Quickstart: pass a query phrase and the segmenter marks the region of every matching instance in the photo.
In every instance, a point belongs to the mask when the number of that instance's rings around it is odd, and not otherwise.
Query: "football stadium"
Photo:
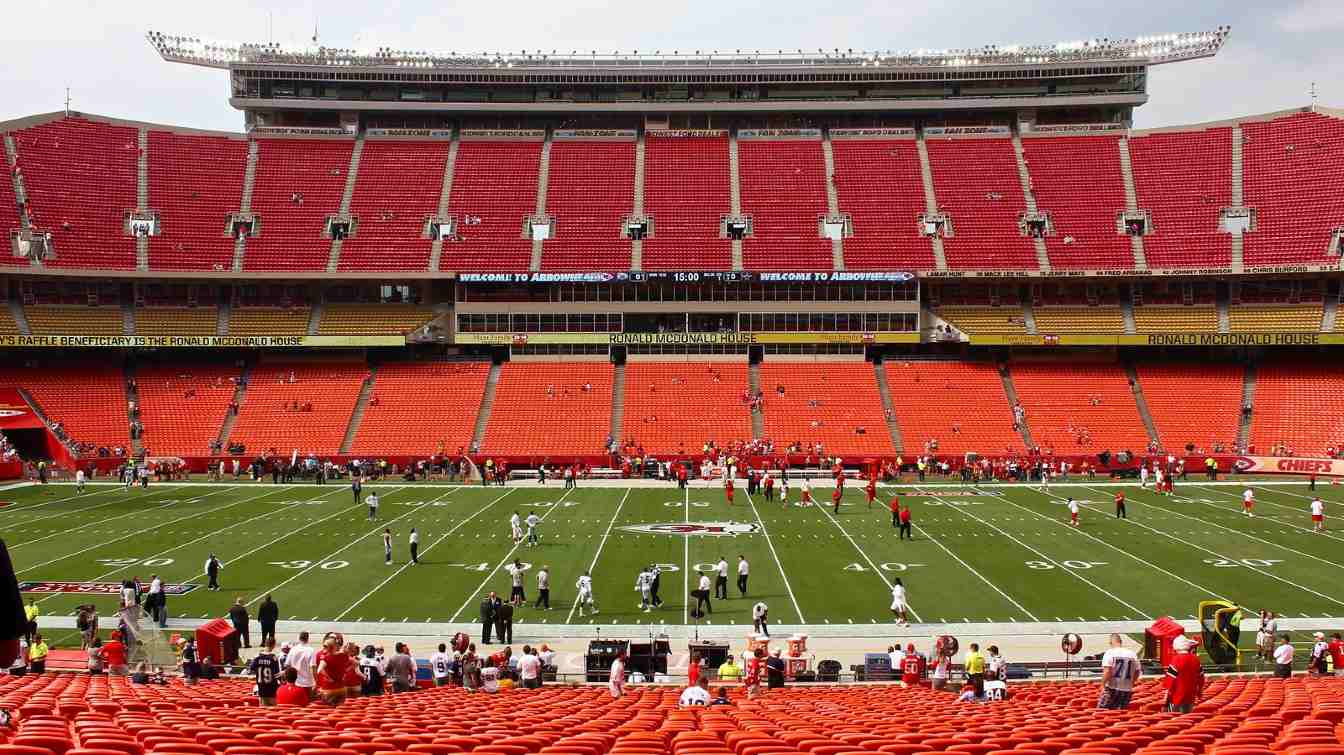
[[[1136,128],[1153,69],[1217,58],[1232,32],[1222,28],[1130,38],[962,49],[464,53],[277,43],[229,43],[154,30],[144,38],[164,67],[223,78],[244,128],[233,133],[63,109],[0,122],[6,168],[0,181],[0,294],[0,755],[921,755],[1344,755],[1344,536],[1333,521],[1344,500],[1344,324],[1344,112],[1316,104],[1207,122]]]

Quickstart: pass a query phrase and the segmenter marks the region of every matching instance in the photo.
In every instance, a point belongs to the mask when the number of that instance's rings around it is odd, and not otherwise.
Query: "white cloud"
[[[1344,4],[1336,0],[1304,0],[1294,8],[1275,15],[1275,25],[1281,30],[1292,33],[1309,33],[1329,31],[1344,28]]]

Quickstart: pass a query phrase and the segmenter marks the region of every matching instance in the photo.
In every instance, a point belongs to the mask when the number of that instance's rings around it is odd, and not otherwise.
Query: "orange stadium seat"
[[[244,270],[325,270],[330,256],[331,240],[323,235],[327,217],[339,211],[354,143],[353,139],[317,140],[285,139],[259,139],[256,175],[251,208],[260,218],[260,234],[247,240],[243,264]]]
[[[510,362],[503,365],[481,451],[486,454],[515,454],[529,456],[599,454],[606,453],[605,441],[611,431],[613,367],[607,362]]]
[[[1189,442],[1208,452],[1215,442],[1223,443],[1228,450],[1235,449],[1241,408],[1244,368],[1238,364],[1144,364],[1136,367],[1138,378],[1160,439],[1165,448],[1172,450],[1181,449]]]
[[[669,136],[650,129],[646,134],[645,178],[645,212],[654,218],[654,235],[643,241],[643,264],[645,269],[727,270],[732,268],[732,243],[719,235],[720,217],[731,212],[730,187],[729,142],[727,136]]]
[[[335,454],[339,450],[368,370],[363,363],[337,362],[287,363],[262,363],[252,370],[245,398],[227,442],[244,444],[249,453],[264,453],[273,448],[281,454],[297,449],[300,453]],[[302,410],[309,401],[313,405],[310,411]],[[295,401],[299,406],[299,411],[294,410]]]
[[[359,219],[355,235],[343,241],[338,270],[342,271],[387,270],[423,271],[428,269],[432,240],[423,237],[425,218],[436,214],[450,145],[449,141],[388,141],[369,139],[364,143],[349,212]]]
[[[488,363],[472,362],[431,362],[427,363],[390,363],[379,366],[370,403],[366,408],[351,449],[352,453],[361,455],[392,454],[428,455],[438,452],[453,454],[458,447],[469,448],[489,371]]]
[[[538,141],[512,141],[490,142],[468,140],[460,143],[455,165],[448,212],[457,219],[457,239],[445,241],[442,246],[440,269],[448,271],[526,271],[530,263],[532,242],[523,235],[525,219],[535,214],[542,144]]]
[[[1344,369],[1336,365],[1295,362],[1263,364],[1257,370],[1251,429],[1251,442],[1258,453],[1268,454],[1277,446],[1283,446],[1297,456],[1323,456],[1329,447],[1344,448]]]
[[[1035,444],[1042,449],[1051,449],[1058,454],[1093,454],[1103,451],[1129,450],[1139,452],[1146,448],[1149,441],[1124,369],[1115,364],[1037,364],[1013,363],[1010,369],[1018,397],[1026,412],[1026,421]]]
[[[240,209],[248,149],[247,141],[241,137],[186,134],[151,129],[148,135],[149,209],[161,213],[160,233],[149,240],[149,265],[154,270],[232,270],[235,241],[227,235],[226,218]]]
[[[37,335],[125,335],[125,325],[122,310],[118,307],[99,306],[43,305],[36,305],[23,308],[32,334]]]
[[[1037,269],[1038,263],[1032,241],[1018,231],[1018,217],[1026,208],[1012,142],[1009,138],[964,139],[930,138],[926,142],[938,205],[951,216],[954,236],[943,241],[948,268]]]
[[[560,271],[623,271],[631,268],[631,242],[622,235],[622,222],[633,210],[635,142],[553,141],[550,156],[546,210],[556,221],[556,235],[543,243],[542,269]]]
[[[890,394],[906,454],[923,453],[932,441],[936,441],[939,453],[958,454],[970,451],[986,454],[1022,451],[1022,436],[1013,427],[1013,414],[997,365],[984,362],[905,361],[888,360],[885,364]]]
[[[240,376],[239,368],[203,364],[179,367],[145,367],[136,371],[137,391],[140,399],[141,421],[144,427],[143,445],[154,455],[202,456],[211,454],[210,445],[217,437],[235,391],[234,379]]]
[[[829,270],[834,267],[831,242],[820,237],[817,218],[828,214],[826,173],[820,138],[793,140],[738,140],[739,177],[742,213],[752,216],[754,234],[743,242],[743,263],[748,270]]]
[[[882,403],[872,364],[865,362],[824,362],[786,363],[769,360],[760,364],[760,378],[765,407],[763,416],[766,436],[775,441],[777,447],[799,441],[810,447],[821,441],[826,452],[847,457],[894,453]]]
[[[1223,208],[1231,205],[1232,157],[1230,128],[1218,127],[1209,129],[1141,134],[1129,139],[1138,208],[1152,211],[1153,232],[1144,237],[1145,258],[1150,267],[1227,266],[1231,264],[1231,236],[1218,230],[1219,214]]]
[[[0,334],[7,335],[20,334],[20,329],[18,324],[8,307],[0,306]]]
[[[1250,265],[1270,265],[1294,262],[1337,262],[1338,254],[1329,252],[1330,235],[1344,217],[1344,198],[1333,188],[1344,184],[1344,121],[1329,115],[1307,112],[1265,121],[1243,123],[1245,204],[1257,209],[1257,226],[1245,239],[1245,264]]]
[[[874,140],[833,139],[834,178],[839,210],[850,215],[854,227],[853,236],[842,241],[846,269],[863,270],[918,270],[935,268],[932,242],[920,234],[918,220],[926,211],[917,147],[914,139]]]
[[[622,441],[632,439],[649,453],[665,455],[683,450],[696,454],[706,442],[712,440],[719,446],[752,437],[750,413],[743,397],[749,390],[748,370],[745,362],[657,362],[631,361],[626,366],[622,434]]]
[[[75,441],[109,448],[130,447],[128,410],[125,379],[121,367],[104,367],[90,364],[85,366],[63,367],[40,366],[32,367],[13,366],[0,369],[0,385],[26,389],[51,421],[62,423],[68,436]]]

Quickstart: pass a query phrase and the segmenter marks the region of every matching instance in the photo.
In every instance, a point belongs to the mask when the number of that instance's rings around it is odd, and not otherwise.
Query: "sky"
[[[831,0],[828,4],[793,0],[683,0],[661,3],[613,0],[521,0],[475,3],[386,0],[372,5],[340,0],[205,3],[200,0],[139,0],[135,3],[28,0],[10,6],[0,32],[6,63],[0,70],[0,120],[62,109],[69,86],[72,109],[95,114],[195,128],[241,131],[243,116],[228,105],[227,72],[161,61],[145,39],[146,30],[240,42],[276,41],[297,47],[308,44],[316,26],[321,43],[336,47],[460,51],[580,50],[847,49],[864,50],[973,47],[989,44],[1033,44],[1102,37],[1121,38],[1232,26],[1228,43],[1216,58],[1155,67],[1149,78],[1150,101],[1135,112],[1135,127],[1148,128],[1202,122],[1309,105],[1314,81],[1319,105],[1344,108],[1344,56],[1337,51],[1344,25],[1344,0],[1160,0],[950,0],[917,4],[896,0]]]

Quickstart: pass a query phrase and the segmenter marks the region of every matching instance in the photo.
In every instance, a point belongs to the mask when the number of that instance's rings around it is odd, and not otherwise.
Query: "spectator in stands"
[[[276,692],[275,700],[277,705],[300,706],[306,706],[310,701],[309,693],[307,689],[297,684],[298,672],[294,667],[284,669],[284,682]]]
[[[127,648],[121,640],[122,632],[115,629],[111,634],[109,641],[101,647],[100,656],[106,670],[109,674],[116,676],[126,676],[128,672]]]
[[[1110,638],[1110,648],[1102,655],[1102,667],[1103,671],[1102,688],[1098,708],[1123,710],[1128,707],[1134,684],[1138,681],[1141,674],[1141,668],[1134,650],[1125,647],[1123,637],[1119,634],[1112,634]]]
[[[1202,665],[1198,657],[1191,651],[1196,645],[1195,641],[1182,635],[1173,640],[1173,647],[1176,652],[1165,671],[1164,684],[1167,690],[1166,701],[1166,712],[1191,713],[1202,694],[1204,679]]]
[[[395,645],[395,653],[388,663],[387,674],[392,682],[393,693],[409,692],[415,689],[415,682],[416,664],[410,653],[409,647],[405,644],[400,642]]]
[[[712,706],[726,706],[732,704],[729,698],[728,688],[724,686],[719,687],[715,698],[711,703]]]
[[[718,668],[718,678],[722,681],[739,681],[742,677],[742,668],[737,664],[733,655],[729,654],[724,663]]]

